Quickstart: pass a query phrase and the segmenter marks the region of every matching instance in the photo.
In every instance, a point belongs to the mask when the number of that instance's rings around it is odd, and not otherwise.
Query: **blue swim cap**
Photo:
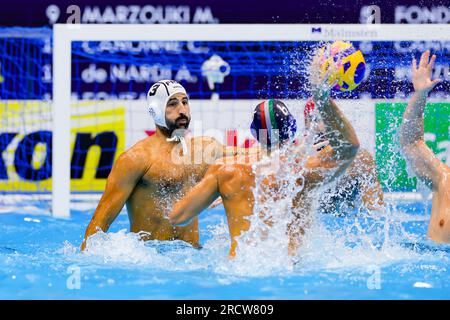
[[[260,143],[268,148],[270,148],[276,144],[294,138],[297,130],[296,120],[289,111],[285,104],[281,100],[270,99],[264,101],[257,105],[254,111],[253,120],[250,127],[252,134]]]

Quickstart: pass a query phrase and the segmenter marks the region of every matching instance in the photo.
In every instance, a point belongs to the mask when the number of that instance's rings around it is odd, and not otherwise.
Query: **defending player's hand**
[[[412,65],[412,81],[414,89],[417,93],[421,93],[426,95],[433,89],[435,85],[441,81],[440,79],[431,80],[431,73],[436,59],[436,55],[431,56],[430,60],[430,51],[428,50],[422,54],[418,66],[416,60],[417,59],[413,58]]]

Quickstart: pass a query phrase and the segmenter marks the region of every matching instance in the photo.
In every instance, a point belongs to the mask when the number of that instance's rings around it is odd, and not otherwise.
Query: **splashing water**
[[[260,276],[274,274],[288,274],[302,269],[359,267],[364,268],[371,264],[382,265],[401,260],[414,260],[421,256],[416,252],[412,252],[403,245],[407,241],[415,245],[420,241],[420,237],[407,233],[401,221],[394,218],[398,211],[395,204],[386,204],[377,211],[367,211],[360,200],[356,209],[357,214],[343,213],[343,217],[333,217],[326,222],[316,209],[323,190],[338,195],[337,182],[339,178],[327,185],[313,191],[308,197],[309,205],[301,208],[300,216],[304,225],[312,224],[304,237],[296,259],[292,259],[288,254],[289,239],[287,229],[293,218],[293,203],[298,195],[303,191],[303,185],[297,182],[305,179],[300,175],[292,174],[292,168],[303,166],[307,158],[312,152],[314,125],[310,132],[306,132],[297,153],[303,156],[300,161],[294,153],[279,150],[284,160],[282,165],[273,165],[273,158],[265,158],[254,166],[256,185],[254,191],[255,198],[254,215],[248,218],[250,222],[250,229],[238,238],[237,257],[231,262],[232,270],[223,268],[229,272]],[[274,178],[274,183],[283,187],[270,194],[269,189],[260,187],[270,174]],[[318,66],[311,63],[308,67],[310,75],[319,75],[321,70],[314,70]],[[318,81],[316,77],[312,77],[312,81]],[[362,181],[368,184],[375,181]],[[315,116],[320,119],[316,109]],[[266,224],[269,218],[271,225]],[[362,180],[370,178],[362,176]],[[263,170],[268,167],[272,170]]]

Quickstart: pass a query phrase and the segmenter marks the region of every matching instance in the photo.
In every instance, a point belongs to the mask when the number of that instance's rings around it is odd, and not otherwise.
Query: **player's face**
[[[166,123],[170,131],[172,132],[177,129],[188,129],[191,118],[189,104],[189,100],[187,96],[183,93],[177,93],[172,96],[167,102],[165,115],[166,119]]]

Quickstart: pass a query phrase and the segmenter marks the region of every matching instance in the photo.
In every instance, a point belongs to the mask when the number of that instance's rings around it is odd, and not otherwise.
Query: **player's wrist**
[[[425,97],[429,94],[430,90],[431,89],[425,88],[427,89],[416,89],[415,92],[419,97]]]

